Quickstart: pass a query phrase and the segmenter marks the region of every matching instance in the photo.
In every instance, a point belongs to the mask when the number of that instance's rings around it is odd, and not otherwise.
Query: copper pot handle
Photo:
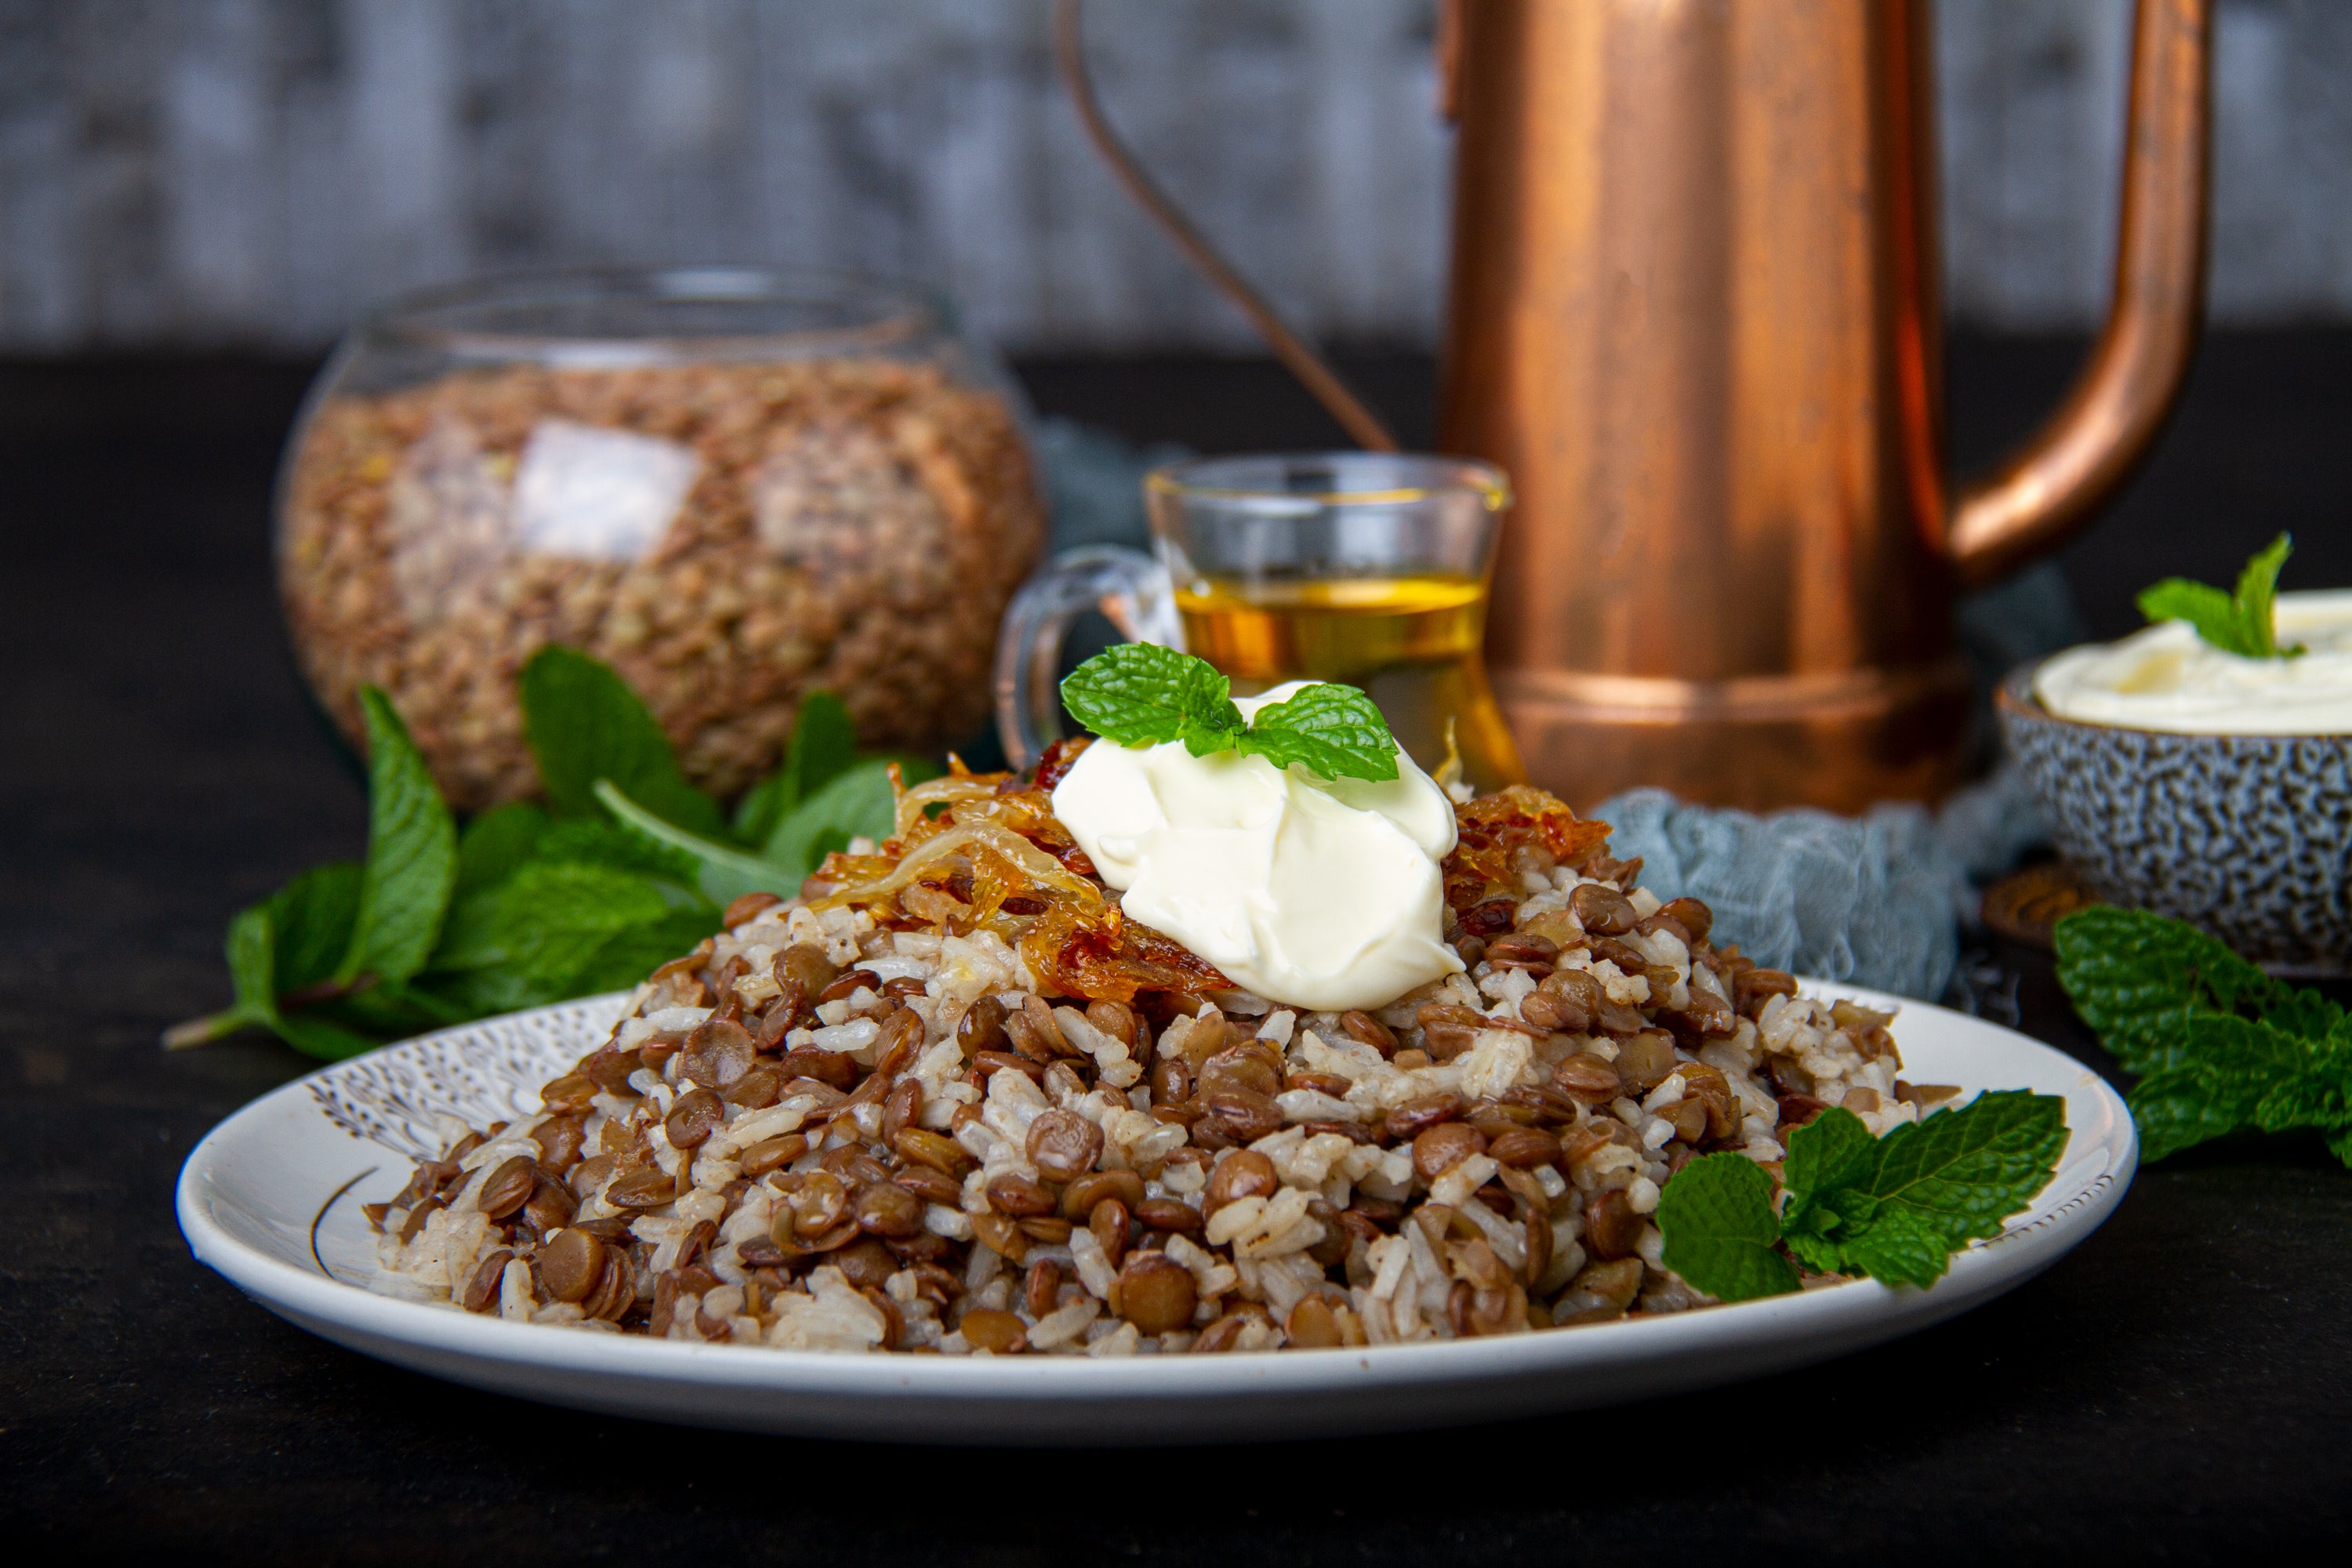
[[[2210,0],[2137,0],[2116,272],[2111,310],[2098,342],[2066,400],[2030,441],[1990,476],[1959,490],[1952,507],[1948,545],[1956,574],[1966,584],[1982,584],[2064,542],[2118,490],[2146,456],[2179,398],[2201,327],[2206,260],[2210,151]]]

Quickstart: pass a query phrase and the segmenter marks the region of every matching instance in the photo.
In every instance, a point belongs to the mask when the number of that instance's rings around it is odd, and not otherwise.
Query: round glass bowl
[[[356,744],[362,684],[386,689],[457,808],[474,811],[537,792],[513,689],[520,666],[545,643],[570,645],[614,666],[650,704],[692,781],[724,798],[775,764],[804,691],[823,688],[845,700],[866,745],[930,749],[969,738],[984,721],[997,621],[1042,548],[1045,531],[1015,388],[990,352],[957,332],[944,303],[924,294],[847,275],[712,268],[551,274],[480,283],[405,298],[358,325],[328,363],[292,434],[279,480],[276,552],[282,600],[300,668],[327,711]]]

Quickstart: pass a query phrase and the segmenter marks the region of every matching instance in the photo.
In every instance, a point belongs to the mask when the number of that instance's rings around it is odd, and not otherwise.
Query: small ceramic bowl
[[[2194,923],[2274,973],[2312,976],[2352,974],[2352,735],[2223,735],[2162,732],[2059,718],[2033,695],[2032,665],[2012,672],[1996,693],[1996,708],[2009,749],[2023,766],[2061,854],[2099,896],[2117,905],[2144,909]]]

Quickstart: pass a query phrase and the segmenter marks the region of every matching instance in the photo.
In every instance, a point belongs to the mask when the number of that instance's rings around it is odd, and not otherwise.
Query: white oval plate
[[[1496,1419],[1615,1403],[1760,1376],[1867,1347],[1949,1317],[2021,1283],[2062,1258],[2115,1209],[2136,1170],[2137,1137],[2123,1100],[2083,1064],[2019,1034],[1953,1011],[1848,987],[1808,983],[1807,992],[1902,1009],[1895,1028],[1909,1079],[1979,1089],[2022,1088],[2064,1096],[2071,1136],[2053,1183],[1999,1237],[1968,1248],[1929,1290],[1859,1281],[1736,1306],[1505,1338],[1355,1350],[1119,1359],[858,1355],[689,1343],[507,1321],[366,1289],[379,1268],[361,1204],[390,1197],[408,1181],[413,1162],[446,1145],[450,1116],[477,1126],[535,1110],[537,1089],[604,1038],[622,998],[609,995],[488,1020],[387,1047],[286,1085],[226,1119],[191,1152],[177,1188],[179,1223],[196,1257],[286,1320],[364,1354],[452,1381],[562,1405],[705,1426],[878,1440],[989,1444],[1146,1444],[1360,1434]]]

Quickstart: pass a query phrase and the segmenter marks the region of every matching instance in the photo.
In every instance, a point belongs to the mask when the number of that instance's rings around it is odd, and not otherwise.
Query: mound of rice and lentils
[[[1660,1188],[1700,1152],[1738,1150],[1778,1175],[1783,1130],[1838,1104],[1879,1133],[1921,1114],[1882,1013],[1800,997],[1793,979],[1710,943],[1707,907],[1641,889],[1638,862],[1607,855],[1608,827],[1525,785],[1458,805],[1459,847],[1445,859],[1445,936],[1468,968],[1369,1011],[1298,1012],[1251,995],[1166,936],[1129,920],[1050,808],[1048,795],[1084,742],[1052,751],[1034,775],[952,773],[900,793],[895,837],[832,856],[793,900],[751,894],[728,910],[725,931],[653,973],[604,1044],[542,1089],[540,1115],[465,1132],[389,1204],[369,1205],[394,1288],[504,1319],[682,1340],[806,1350],[1114,1355],[1387,1344],[1530,1331],[1701,1307],[1710,1300],[1661,1266]]]

